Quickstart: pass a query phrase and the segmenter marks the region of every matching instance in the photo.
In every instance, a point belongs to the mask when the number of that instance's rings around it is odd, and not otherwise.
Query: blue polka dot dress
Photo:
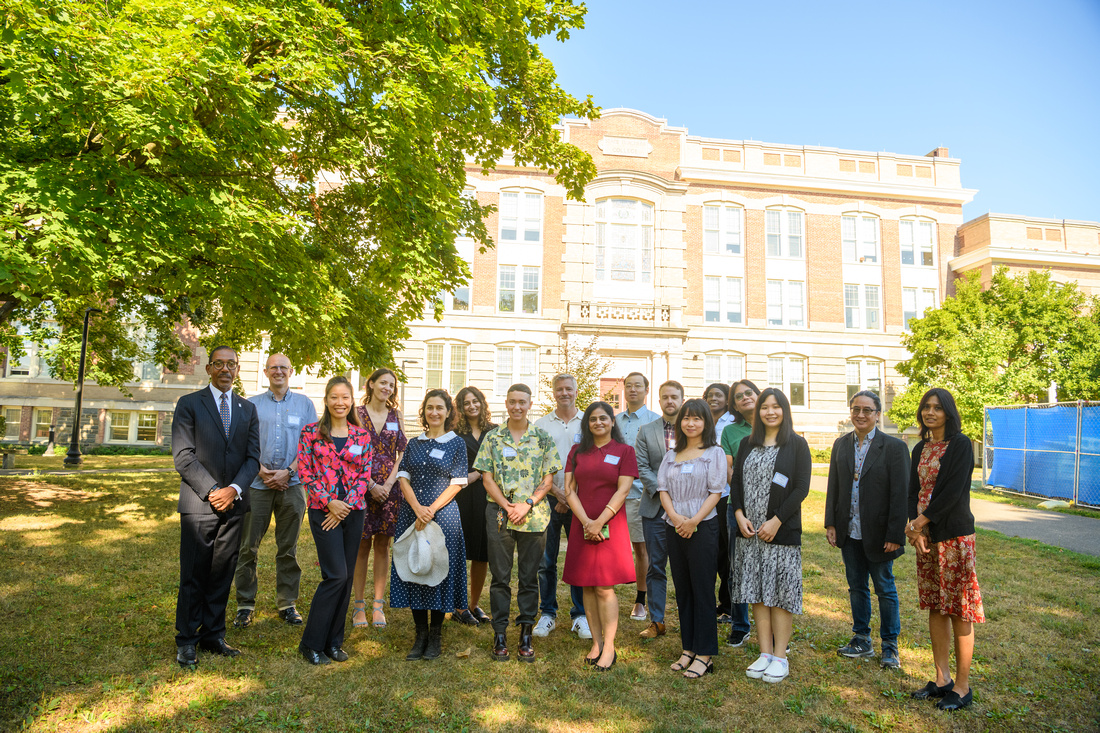
[[[450,612],[468,607],[466,554],[460,515],[457,503],[453,500],[436,512],[434,521],[442,528],[449,557],[449,573],[436,587],[402,581],[391,563],[390,602],[391,608],[404,608]],[[397,475],[408,479],[419,503],[429,507],[453,482],[466,486],[468,476],[466,443],[452,431],[434,439],[427,438],[425,434],[409,441]],[[415,520],[415,515],[407,503],[402,502],[397,521],[395,537],[400,537]]]

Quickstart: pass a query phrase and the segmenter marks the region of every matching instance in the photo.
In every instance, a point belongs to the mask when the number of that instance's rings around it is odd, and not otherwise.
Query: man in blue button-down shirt
[[[625,504],[630,537],[633,548],[636,572],[637,594],[631,616],[633,620],[645,621],[647,617],[645,582],[649,561],[646,547],[640,510],[643,490],[641,479],[635,478]],[[626,443],[634,448],[639,429],[644,425],[657,419],[659,415],[646,407],[645,403],[648,393],[649,379],[639,372],[633,372],[624,379],[624,395],[626,407],[615,419]]]
[[[293,371],[290,360],[284,354],[272,354],[268,359],[264,370],[269,382],[269,390],[249,399],[257,408],[261,453],[259,474],[250,486],[252,498],[250,512],[245,515],[235,576],[237,611],[234,626],[242,629],[252,624],[257,592],[256,562],[260,545],[274,515],[276,544],[276,598],[279,617],[288,624],[301,625],[302,617],[295,607],[299,592],[301,569],[296,559],[297,543],[306,507],[306,494],[296,472],[298,440],[303,427],[318,420],[312,400],[303,395],[289,391],[289,381]]]

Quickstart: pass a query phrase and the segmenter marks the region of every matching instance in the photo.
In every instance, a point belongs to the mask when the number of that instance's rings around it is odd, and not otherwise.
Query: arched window
[[[717,382],[732,384],[744,378],[744,370],[745,358],[743,354],[732,352],[712,352],[704,354],[704,381],[709,384]]]
[[[912,217],[901,218],[899,223],[900,229],[899,235],[901,252],[901,265],[934,266],[935,237],[935,221],[926,218]]]
[[[783,390],[793,407],[804,407],[808,405],[807,386],[807,359],[801,355],[791,354],[777,354],[768,357],[768,383],[770,387],[775,387]]]
[[[847,360],[846,365],[847,399],[849,403],[856,393],[865,390],[869,390],[882,397],[883,373],[883,361],[870,358],[854,358]]]
[[[609,198],[596,201],[596,280],[625,283],[651,284],[653,269],[653,234],[654,212],[653,205],[640,200],[623,198]]]

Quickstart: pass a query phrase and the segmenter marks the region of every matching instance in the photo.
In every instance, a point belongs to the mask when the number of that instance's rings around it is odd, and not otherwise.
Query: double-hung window
[[[883,362],[878,360],[865,359],[850,359],[846,363],[847,398],[849,403],[859,391],[869,390],[882,397],[883,371]]]
[[[926,219],[903,219],[899,221],[900,231],[901,265],[933,266],[934,262],[933,256],[935,235],[934,222]]]
[[[446,388],[453,396],[467,384],[467,345],[458,343],[445,343],[435,342],[426,344],[426,360],[425,383],[426,389]]]
[[[768,326],[775,326],[805,327],[804,283],[799,281],[775,280],[767,280],[766,287],[766,298]]]
[[[740,354],[716,352],[704,354],[704,380],[707,384],[718,382],[732,384],[744,378],[744,355]]]
[[[800,356],[790,355],[777,355],[768,357],[768,386],[781,388],[787,396],[792,406],[806,407],[807,403],[807,390],[806,359]]]
[[[902,288],[903,321],[907,330],[909,330],[909,322],[914,319],[922,317],[928,308],[936,308],[936,289]]]
[[[766,255],[770,257],[803,258],[804,220],[804,212],[786,207],[766,210]]]
[[[500,202],[500,241],[505,242],[516,242],[537,243],[541,242],[542,210],[542,194],[526,191],[502,191]]]
[[[742,254],[742,209],[736,206],[720,205],[704,205],[703,210],[703,250],[705,254],[731,254],[738,255]]]
[[[634,199],[610,198],[596,201],[596,254],[595,273],[597,281],[645,284],[652,284],[654,210],[651,204]]]
[[[508,387],[517,383],[526,384],[537,396],[538,388],[538,351],[536,347],[520,345],[512,346],[496,346],[495,371],[495,394],[502,400],[506,397]]]
[[[743,316],[742,279],[734,277],[717,277],[705,276],[704,281],[704,321],[710,323],[742,324]]]
[[[499,267],[498,310],[503,313],[514,313],[537,314],[539,309],[539,267],[503,265]]]
[[[845,325],[847,329],[882,330],[881,313],[880,287],[875,285],[844,284]]]
[[[879,234],[878,219],[872,216],[864,215],[843,215],[842,220],[842,245],[843,261],[847,263],[862,263],[869,264],[878,262],[878,248]]]

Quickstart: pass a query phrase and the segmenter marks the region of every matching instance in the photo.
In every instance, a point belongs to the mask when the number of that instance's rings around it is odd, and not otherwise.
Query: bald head
[[[269,356],[267,360],[264,372],[268,379],[271,390],[278,395],[282,395],[287,391],[289,383],[289,379],[293,372],[292,366],[288,357],[281,353],[274,353]]]

